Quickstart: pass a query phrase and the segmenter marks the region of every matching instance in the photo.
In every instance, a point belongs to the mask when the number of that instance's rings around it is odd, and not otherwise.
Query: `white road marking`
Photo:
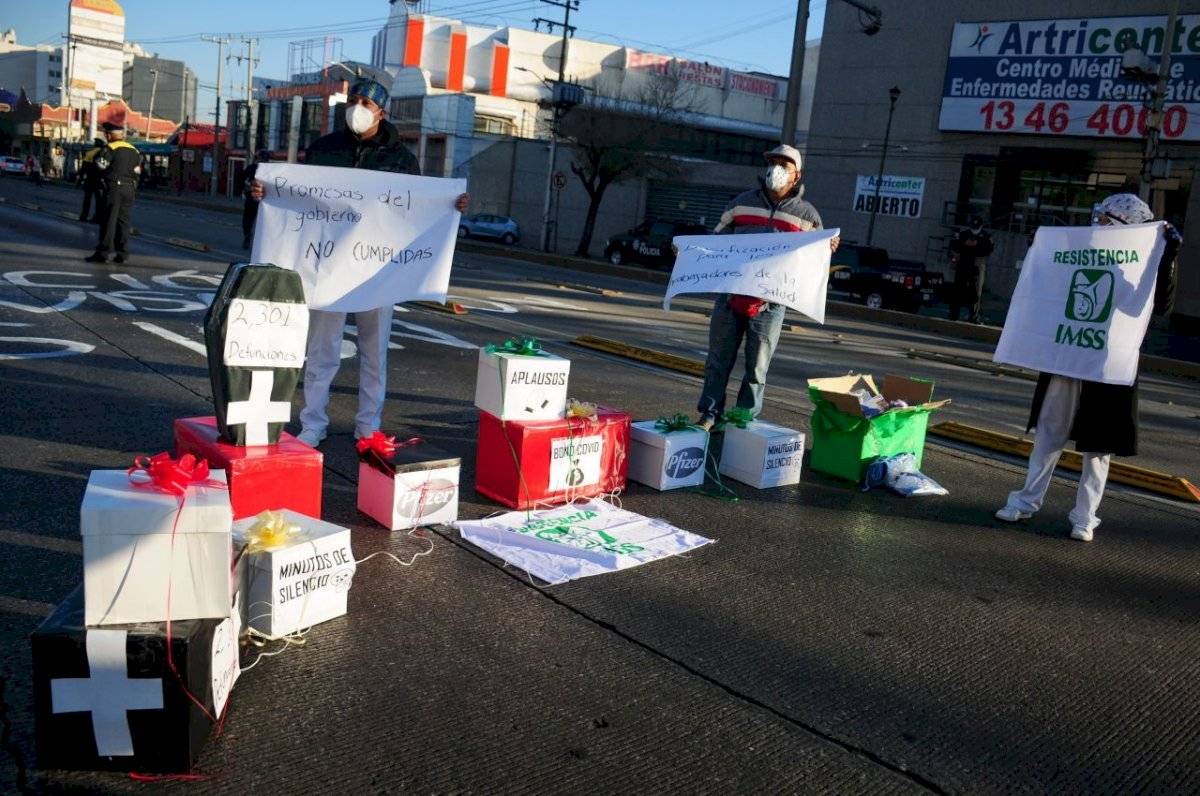
[[[203,356],[207,358],[207,351],[203,344],[182,336],[176,333],[152,323],[138,321],[134,321],[133,325],[170,342],[175,343]]]
[[[31,305],[12,301],[0,300],[0,306],[36,314],[46,314],[54,312],[64,312],[74,309],[86,300],[87,294],[80,290],[71,290],[66,298],[54,305]]]
[[[58,346],[61,350],[54,351],[23,352],[15,353],[0,353],[0,360],[21,360],[54,358],[88,353],[94,350],[94,346],[82,342],[52,338],[16,336],[0,336],[0,342],[15,343],[31,343],[41,345]]]

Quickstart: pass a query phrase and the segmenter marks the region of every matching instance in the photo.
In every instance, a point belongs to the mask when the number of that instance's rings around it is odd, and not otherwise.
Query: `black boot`
[[[96,252],[84,259],[85,262],[96,263],[107,263],[108,261],[107,256],[100,252]]]

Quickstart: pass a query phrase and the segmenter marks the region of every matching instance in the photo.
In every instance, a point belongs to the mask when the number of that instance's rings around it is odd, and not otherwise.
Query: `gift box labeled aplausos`
[[[239,672],[236,617],[171,621],[169,638],[171,654],[168,662],[168,638],[165,623],[140,623],[98,628],[85,625],[83,591],[78,587],[31,635],[35,729],[38,765],[44,769],[108,770],[177,773],[189,771],[212,733],[213,722],[221,717]]]
[[[503,420],[545,420],[562,418],[565,412],[570,361],[542,351],[536,340],[529,339],[519,342],[511,339],[500,346],[490,345],[480,349],[475,397],[476,407]]]
[[[878,457],[908,452],[915,455],[917,469],[921,466],[929,415],[950,401],[932,401],[934,386],[932,381],[893,375],[885,376],[880,390],[870,375],[850,375],[841,377],[814,379],[808,381],[809,396],[815,407],[811,420],[813,441],[810,465],[813,469],[855,482],[861,481],[868,466]]]
[[[703,485],[705,474],[705,463],[710,435],[704,429],[690,424],[684,415],[673,418],[662,418],[656,421],[641,421],[632,423],[628,475],[628,479],[662,490]]]
[[[232,557],[231,535],[232,513],[223,470],[210,470],[204,462],[185,457],[177,462],[164,453],[150,458],[141,457],[131,470],[99,470],[91,472],[80,510],[86,611],[85,620],[88,626],[189,619],[229,617],[233,593],[230,573]]]
[[[510,508],[524,509],[538,505],[552,505],[583,497],[589,497],[624,489],[626,482],[631,421],[628,413],[597,406],[593,416],[540,421],[504,421],[487,412],[480,412],[475,491]]]
[[[268,264],[237,263],[229,267],[206,314],[204,324],[210,378],[219,431],[224,440],[235,445],[264,445],[277,443],[284,425],[290,420],[291,402],[304,364],[309,316],[299,273]]]
[[[269,512],[235,522],[233,532],[235,543],[241,551],[242,593],[246,628],[268,638],[279,638],[346,614],[347,596],[356,568],[351,548],[349,529],[288,510]]]
[[[317,517],[321,515],[322,498],[323,454],[284,431],[275,445],[245,447],[230,444],[220,439],[215,417],[178,418],[174,424],[176,455],[191,454],[208,462],[210,467],[224,469],[229,487],[229,496],[235,520],[256,515],[265,510],[290,509],[302,514]]]
[[[799,483],[805,447],[805,435],[798,431],[762,421],[750,421],[740,425],[732,422],[725,425],[719,470],[720,474],[760,489]]]
[[[398,443],[395,437],[376,432],[372,437],[360,439],[356,446],[359,458],[357,508],[391,530],[402,530],[428,525],[451,523],[457,519],[460,460],[419,438],[411,438]]]

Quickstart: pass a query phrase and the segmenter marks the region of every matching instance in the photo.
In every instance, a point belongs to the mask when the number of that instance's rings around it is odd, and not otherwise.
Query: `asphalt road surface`
[[[623,505],[718,540],[693,554],[614,574],[541,589],[440,526],[424,540],[383,531],[355,511],[355,358],[349,356],[335,386],[326,452],[325,519],[351,527],[357,557],[385,549],[405,559],[433,546],[409,568],[379,557],[360,566],[346,617],[315,627],[304,646],[262,661],[236,685],[224,734],[207,748],[197,768],[210,778],[180,786],[212,793],[284,786],[298,791],[917,792],[999,791],[1194,792],[1200,787],[1200,549],[1200,511],[1119,487],[1106,496],[1096,543],[1085,545],[1065,539],[1074,483],[1060,477],[1039,517],[1013,528],[989,518],[1022,476],[1020,462],[930,442],[923,469],[951,490],[949,497],[907,500],[806,473],[799,486],[761,491],[735,484],[739,502],[631,485]],[[132,790],[138,786],[121,776],[38,770],[33,756],[28,632],[81,579],[78,509],[89,469],[125,467],[134,454],[169,449],[174,417],[211,413],[200,326],[204,306],[241,238],[235,215],[142,201],[135,208],[133,258],[120,267],[82,263],[94,242],[94,228],[54,215],[77,209],[78,193],[0,180],[0,442],[5,500],[0,505],[0,665],[4,678],[4,745],[0,790]],[[576,334],[593,334],[700,358],[706,343],[701,299],[664,313],[652,286],[477,254],[456,256],[453,293],[472,309],[465,317],[400,306],[395,315],[385,427],[390,433],[418,434],[464,457],[462,517],[482,517],[498,508],[471,491],[477,412],[472,405],[477,345],[531,333],[572,362],[571,394],[647,417],[693,409],[698,380],[573,347]],[[1032,382],[906,357],[908,347],[986,357],[986,346],[837,319],[786,335],[771,373],[767,419],[807,431],[804,379],[850,371],[911,373],[936,379],[938,396],[955,399],[943,416],[1018,433],[1023,428]],[[1197,479],[1198,401],[1194,383],[1152,376],[1143,380],[1143,464]],[[204,255],[161,244],[170,235],[203,241],[217,251]],[[564,281],[621,289],[619,298],[560,287]]]

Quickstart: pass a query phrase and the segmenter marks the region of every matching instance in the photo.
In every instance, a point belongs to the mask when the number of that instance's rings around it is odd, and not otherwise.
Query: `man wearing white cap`
[[[761,413],[768,369],[779,339],[786,309],[784,305],[747,296],[723,294],[716,297],[710,321],[709,348],[705,365],[705,380],[697,407],[700,414],[698,425],[708,429],[724,411],[728,381],[736,361],[739,347],[745,342],[745,372],[736,402],[737,407],[749,409],[755,417]],[[802,232],[822,229],[822,220],[813,205],[803,199],[802,159],[798,150],[788,145],[781,145],[763,154],[768,166],[758,188],[741,193],[726,208],[713,233],[738,234],[776,232]],[[835,252],[841,238],[832,238],[831,247]]]
[[[1024,487],[1010,493],[1005,506],[995,513],[996,518],[1006,522],[1016,522],[1031,517],[1041,507],[1056,465],[1068,440],[1074,440],[1083,460],[1075,506],[1068,516],[1072,526],[1071,539],[1092,542],[1094,530],[1100,523],[1096,513],[1102,498],[1112,455],[1131,456],[1137,454],[1137,381],[1130,385],[1116,385],[1042,373],[1038,380],[1027,428],[1036,430]],[[1166,245],[1158,265],[1153,310],[1155,314],[1168,314],[1173,304],[1176,282],[1175,258],[1183,241],[1173,226],[1166,226]],[[1100,225],[1145,223],[1153,220],[1152,209],[1136,195],[1124,193],[1110,196],[1099,205],[1093,222]]]

